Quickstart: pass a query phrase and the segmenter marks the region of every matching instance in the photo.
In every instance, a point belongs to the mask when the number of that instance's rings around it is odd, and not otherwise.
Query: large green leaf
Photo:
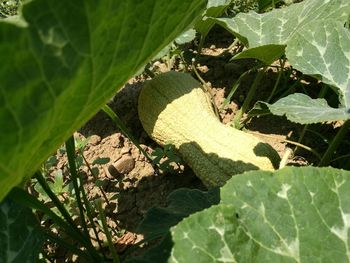
[[[39,229],[40,228],[39,223],[30,209],[19,204],[8,198],[0,203],[0,262],[7,263],[37,262],[38,254],[41,247],[45,239],[44,239],[43,235]]]
[[[317,168],[311,167],[301,168],[289,167],[275,172],[253,171],[233,177],[221,190],[221,203],[208,209],[192,215],[185,219],[172,229],[172,233],[174,245],[170,262],[301,262],[350,262],[350,239],[349,235],[350,225],[350,172],[331,168]]]
[[[330,121],[350,119],[350,31],[344,27],[350,13],[350,2],[347,0],[306,0],[301,3],[292,5],[286,8],[275,10],[265,14],[258,14],[254,13],[244,14],[239,14],[234,19],[226,18],[220,18],[215,20],[237,36],[244,43],[250,48],[254,48],[264,46],[267,50],[270,45],[286,45],[286,55],[291,65],[306,74],[317,76],[325,83],[329,84],[334,87],[339,94],[342,104],[337,110],[338,114],[327,115],[328,111],[335,111],[327,105],[327,109],[320,119],[315,117],[308,119],[303,119],[304,123],[320,122],[325,119]],[[309,111],[316,111],[318,107],[314,108],[308,105]]]
[[[28,24],[24,28],[0,20],[0,53],[1,59],[0,78],[1,82],[0,91],[0,199],[25,176],[29,176],[38,168],[40,163],[77,129],[85,122],[130,78],[150,59],[192,23],[205,6],[205,0],[127,0],[123,1],[109,0],[102,1],[84,0],[71,1],[67,0],[54,1],[34,0],[23,6],[23,15]]]
[[[328,105],[325,99],[312,99],[308,96],[304,94],[300,93],[295,93],[279,100],[273,104],[269,104],[265,103],[268,107],[272,114],[279,115],[285,115],[289,120],[297,123],[306,124],[321,122],[325,122],[331,120],[344,120],[348,118],[350,113],[346,108],[333,108]]]

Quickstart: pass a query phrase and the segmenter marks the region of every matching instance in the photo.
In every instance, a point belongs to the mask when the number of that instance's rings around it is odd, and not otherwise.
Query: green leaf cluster
[[[278,115],[285,115],[292,121],[306,124],[327,121],[346,120],[350,118],[350,32],[344,26],[348,20],[350,12],[350,2],[346,0],[305,0],[303,2],[262,14],[252,12],[247,14],[241,13],[233,18],[219,18],[214,21],[223,26],[242,41],[248,49],[239,55],[238,58],[247,57],[257,58],[268,64],[282,55],[278,51],[278,44],[281,51],[285,49],[285,55],[292,66],[305,74],[311,75],[332,86],[339,96],[340,104],[338,108],[331,108],[324,99],[314,100],[309,97],[296,94],[291,95],[273,105],[269,105],[271,112]],[[302,101],[295,103],[302,97]],[[253,51],[258,48],[258,52]]]

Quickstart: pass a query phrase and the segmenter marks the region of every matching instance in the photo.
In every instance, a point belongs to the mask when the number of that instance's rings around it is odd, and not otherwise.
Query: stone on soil
[[[118,172],[124,174],[128,173],[133,170],[133,169],[135,166],[135,162],[133,158],[129,155],[123,155],[119,160],[114,163],[114,166]]]

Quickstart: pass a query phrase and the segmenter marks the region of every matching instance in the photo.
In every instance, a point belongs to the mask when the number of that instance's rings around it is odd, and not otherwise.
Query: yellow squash
[[[152,80],[147,81],[140,94],[138,108],[139,117],[145,130],[151,138],[161,145],[169,143],[174,144],[184,160],[207,187],[222,186],[231,176],[245,171],[258,169],[271,170],[278,166],[279,156],[273,148],[252,135],[222,124],[216,116],[213,110],[210,99],[199,83],[188,74],[175,72],[170,72],[159,75]]]

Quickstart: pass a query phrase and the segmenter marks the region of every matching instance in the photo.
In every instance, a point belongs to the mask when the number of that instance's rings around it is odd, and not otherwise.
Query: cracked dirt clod
[[[113,166],[114,166],[117,171],[122,174],[125,174],[131,172],[135,166],[135,162],[133,158],[129,155],[123,155],[119,160],[115,162]]]
[[[89,137],[89,144],[90,144],[94,146],[98,145],[101,141],[101,137],[97,135],[93,135]]]

